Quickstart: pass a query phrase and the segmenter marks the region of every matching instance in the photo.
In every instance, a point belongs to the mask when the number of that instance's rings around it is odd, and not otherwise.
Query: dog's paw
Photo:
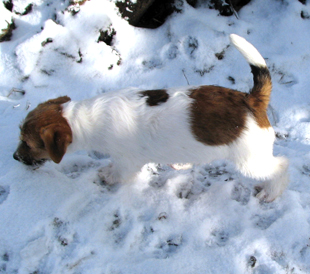
[[[119,179],[114,170],[112,162],[106,166],[102,167],[98,170],[98,176],[101,182],[106,185],[111,185],[115,184],[119,182]]]
[[[256,193],[257,193],[256,196],[261,202],[265,202],[269,203],[274,201],[274,200],[281,194],[277,195],[274,193],[268,193],[268,191],[263,187],[259,185],[255,187]]]

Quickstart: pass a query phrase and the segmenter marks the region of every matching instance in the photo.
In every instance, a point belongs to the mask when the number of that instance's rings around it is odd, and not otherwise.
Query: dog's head
[[[70,97],[64,96],[40,104],[28,114],[21,126],[20,142],[16,151],[13,156],[13,158],[27,165],[37,166],[42,164],[47,160],[52,160],[56,163],[60,162],[64,155],[68,146],[72,141],[72,131],[66,119],[62,115],[62,104],[70,101]]]

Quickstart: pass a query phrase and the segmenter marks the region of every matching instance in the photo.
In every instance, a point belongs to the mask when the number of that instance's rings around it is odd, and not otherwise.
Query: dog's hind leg
[[[271,202],[283,193],[283,192],[287,186],[289,181],[288,166],[288,160],[284,157],[274,157],[273,164],[274,171],[273,174],[271,174],[269,178],[267,177],[265,181],[256,187],[259,191],[259,193],[255,196],[258,197],[261,201]]]
[[[262,190],[256,195],[260,199],[269,202],[280,196],[288,184],[289,179],[288,170],[288,160],[284,157],[277,157],[273,156],[273,147],[275,136],[273,129],[271,127],[263,129],[256,124],[249,120],[247,124],[247,129],[239,139],[230,146],[230,158],[235,164],[238,170],[245,176],[264,182],[257,187]]]
[[[260,192],[256,195],[261,201],[271,202],[281,195],[287,186],[289,181],[288,168],[288,160],[284,157],[275,157],[272,155],[266,155],[266,154],[261,157],[259,157],[263,155],[252,155],[248,158],[243,160],[242,162],[236,163],[237,169],[243,174],[248,177],[259,180],[263,182],[255,188]]]

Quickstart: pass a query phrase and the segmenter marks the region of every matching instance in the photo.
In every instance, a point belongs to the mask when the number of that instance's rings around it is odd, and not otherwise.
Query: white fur
[[[89,149],[109,153],[115,162],[113,178],[122,181],[126,180],[139,171],[144,164],[151,162],[159,162],[164,164],[179,163],[204,163],[228,157],[228,146],[213,147],[207,146],[197,141],[192,134],[189,122],[189,106],[192,100],[187,96],[188,90],[167,90],[170,96],[167,102],[155,107],[148,106],[145,102],[146,98],[141,97],[136,90],[125,90],[117,93],[107,93],[93,99],[79,102],[70,102],[64,106],[64,116],[68,121],[73,133],[73,142],[67,150],[73,151],[79,149]]]
[[[248,113],[245,128],[239,138],[230,144],[218,146],[208,146],[196,140],[192,133],[189,110],[193,99],[188,96],[189,89],[168,89],[169,99],[165,102],[156,106],[147,106],[146,97],[142,97],[137,89],[128,89],[122,91],[106,93],[91,99],[78,102],[71,102],[64,104],[63,114],[72,129],[73,141],[68,148],[68,152],[82,149],[94,150],[108,153],[114,161],[113,165],[107,167],[102,170],[107,181],[113,182],[129,180],[146,163],[153,162],[166,164],[181,163],[203,164],[219,159],[228,159],[234,162],[238,170],[246,176],[263,181],[261,185],[262,189],[258,197],[267,201],[272,201],[282,193],[288,182],[287,168],[288,164],[285,158],[273,156],[273,145],[275,137],[273,129],[260,128],[253,117]],[[266,65],[265,61],[256,49],[244,39],[236,35],[230,35],[231,41],[243,55],[250,64],[261,67]]]
[[[203,164],[219,159],[228,159],[234,162],[238,170],[243,174],[252,178],[265,181],[261,186],[265,189],[259,194],[261,199],[272,201],[284,191],[288,181],[286,173],[287,165],[285,158],[273,157],[274,132],[272,128],[263,129],[258,126],[253,118],[249,115],[247,119],[246,129],[236,141],[228,145],[216,146],[208,146],[196,140],[192,134],[189,116],[189,109],[192,99],[187,96],[189,90],[167,90],[170,96],[167,102],[160,105],[151,107],[146,104],[146,98],[141,96],[137,90],[129,89],[115,93],[113,92],[101,95],[95,98],[79,102],[70,102],[64,105],[64,116],[68,121],[73,133],[73,142],[67,150],[87,149],[101,151],[109,154],[114,161],[113,165],[108,167],[103,170],[108,181],[125,181],[131,179],[133,175],[140,170],[143,165],[150,162],[159,162],[164,164],[181,163]]]
[[[259,67],[266,67],[266,63],[264,59],[255,47],[243,38],[235,34],[230,34],[230,39],[231,41],[234,45],[240,52],[242,54],[249,64]]]
[[[258,197],[267,201],[271,201],[282,194],[287,185],[289,180],[287,171],[288,167],[288,162],[286,158],[282,157],[273,157],[273,146],[275,138],[275,134],[272,127],[265,129],[259,127],[253,117],[249,116],[246,125],[246,129],[242,134],[242,136],[235,141],[231,146],[231,151],[230,158],[235,164],[238,170],[243,174],[248,177],[259,180],[263,180],[261,186],[264,190],[259,193]]]

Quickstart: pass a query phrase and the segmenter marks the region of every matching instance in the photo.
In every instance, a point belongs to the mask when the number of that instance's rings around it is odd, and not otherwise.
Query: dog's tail
[[[270,96],[272,88],[271,76],[264,59],[255,47],[243,38],[235,34],[231,34],[230,39],[233,45],[237,48],[247,61],[249,63],[253,75],[254,85],[250,93],[249,97],[251,104],[255,109],[266,110],[268,106],[270,100]]]

